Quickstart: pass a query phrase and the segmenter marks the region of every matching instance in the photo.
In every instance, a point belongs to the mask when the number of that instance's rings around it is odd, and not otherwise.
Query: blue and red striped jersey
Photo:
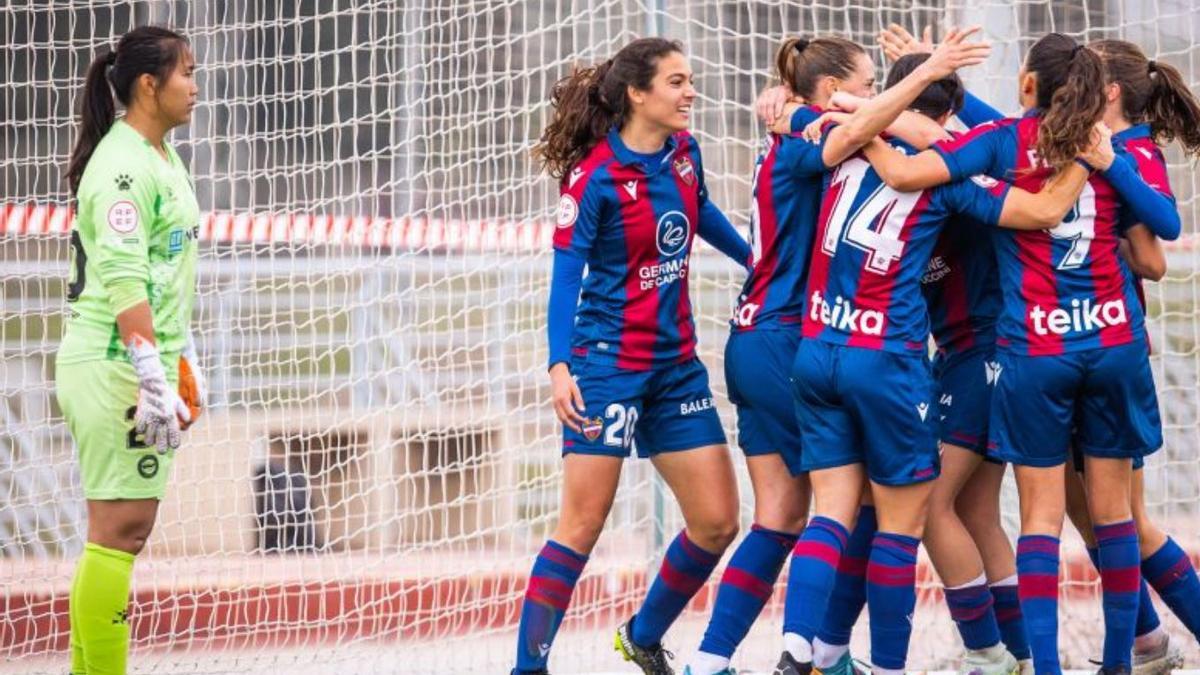
[[[937,347],[944,354],[958,353],[976,346],[992,345],[995,341],[995,325],[1002,305],[997,266],[991,237],[994,229],[963,215],[957,215],[941,232],[922,280],[922,288],[930,317],[932,336]]]
[[[748,330],[759,328],[799,327],[802,317],[811,243],[814,235],[826,168],[821,158],[823,145],[808,142],[798,133],[783,135],[771,133],[764,138],[762,151],[757,158],[753,181],[753,200],[751,220],[751,245],[754,256],[754,266],[743,287],[731,323],[733,330]],[[806,125],[820,116],[821,109],[806,105],[793,116],[793,125]]]
[[[695,355],[696,338],[687,282],[690,250],[700,220],[710,209],[698,144],[688,132],[675,133],[667,142],[669,150],[655,166],[649,166],[626,146],[614,128],[563,179],[553,244],[556,249],[571,252],[587,262],[588,271],[583,281],[572,339],[572,354],[627,369],[642,370],[688,360]]]
[[[1133,276],[1118,254],[1119,198],[1113,187],[1100,175],[1092,173],[1076,206],[1056,228],[1044,231],[1001,230],[993,233],[1004,305],[997,323],[997,346],[1022,354],[1050,355],[1124,344],[1144,336],[1144,318],[1134,290]],[[934,145],[937,152],[943,157],[953,180],[981,173],[1035,193],[1040,190],[1052,172],[1036,154],[1040,116],[1034,111],[1024,116],[979,125],[961,137]]]
[[[803,324],[803,336],[840,344],[904,353],[924,351],[931,324],[920,285],[942,226],[955,214],[965,214],[989,225],[997,225],[1009,185],[999,182],[960,181],[917,192],[898,192],[886,186],[860,152],[832,170],[823,199],[806,292],[808,305]],[[913,149],[894,139],[892,145],[912,155]]]
[[[1146,183],[1173,202],[1175,198],[1170,184],[1167,165],[1163,152],[1154,141],[1148,124],[1138,124],[1130,127],[1112,136],[1113,147],[1118,158],[1128,160]],[[1136,222],[1128,205],[1122,203],[1121,216],[1123,229]]]

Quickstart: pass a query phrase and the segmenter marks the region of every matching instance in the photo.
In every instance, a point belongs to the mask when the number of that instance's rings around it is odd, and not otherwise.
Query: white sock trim
[[[813,662],[814,666],[820,669],[830,668],[838,662],[843,655],[849,651],[849,645],[834,645],[824,642],[818,636],[813,643]]]
[[[1003,586],[1018,586],[1018,574],[1014,574],[1010,576],[990,584],[992,587]]]
[[[813,659],[813,654],[812,645],[804,638],[798,634],[792,633],[784,633],[784,649],[797,661],[801,663],[811,663]]]
[[[715,675],[727,669],[730,664],[730,659],[725,657],[698,651],[692,659],[688,666],[693,675]]]
[[[982,586],[987,584],[986,573],[980,573],[977,577],[963,584],[946,587],[946,590],[958,590],[978,586]]]

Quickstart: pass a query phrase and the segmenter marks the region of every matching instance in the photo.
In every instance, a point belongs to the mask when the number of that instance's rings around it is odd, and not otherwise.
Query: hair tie
[[[803,53],[809,44],[808,39],[800,38],[795,41],[794,46],[797,53]]]
[[[1158,64],[1153,60],[1149,60],[1147,67],[1147,74],[1153,74],[1158,72]]]
[[[117,59],[117,54],[115,50],[108,52],[105,58],[105,65],[109,66],[113,66]]]

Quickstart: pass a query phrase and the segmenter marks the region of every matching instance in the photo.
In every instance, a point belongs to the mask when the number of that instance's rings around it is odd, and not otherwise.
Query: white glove
[[[139,380],[139,393],[134,422],[137,433],[142,434],[147,446],[156,446],[160,455],[179,447],[181,440],[180,418],[185,422],[191,421],[191,413],[174,388],[169,385],[156,346],[135,333],[126,350]]]

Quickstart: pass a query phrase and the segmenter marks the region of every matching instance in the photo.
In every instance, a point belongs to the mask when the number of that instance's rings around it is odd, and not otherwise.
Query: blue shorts
[[[989,427],[989,453],[1000,459],[1020,465],[1048,467],[1064,464],[1073,445],[1084,455],[1107,458],[1135,458],[1152,453],[1162,446],[1162,433],[1156,392],[1148,358],[1148,347],[1144,341],[1137,341],[1124,345],[1052,356],[1025,356],[997,350],[996,361],[1000,369],[993,398]]]
[[[707,370],[698,359],[644,371],[637,371],[599,364],[577,357],[572,359],[571,368],[585,403],[583,434],[563,427],[563,454],[578,453],[626,457],[634,451],[642,458],[661,453],[725,443],[725,436],[709,386]]]
[[[904,486],[934,479],[940,472],[935,384],[924,353],[902,354],[865,348],[834,345],[815,339],[801,340],[792,371],[793,388],[803,447],[801,466],[806,471],[863,463],[871,480],[881,485]]]
[[[987,457],[988,429],[992,391],[995,379],[994,345],[988,344],[970,348],[960,352],[948,354],[938,353],[934,359],[932,369],[939,391],[940,429],[940,440],[944,443],[964,448],[985,456],[990,461],[996,461]]]
[[[739,444],[746,456],[779,453],[793,475],[800,475],[800,434],[791,393],[790,372],[800,340],[799,330],[754,330],[732,332],[725,347],[725,374],[729,400],[737,406],[737,421]]]

